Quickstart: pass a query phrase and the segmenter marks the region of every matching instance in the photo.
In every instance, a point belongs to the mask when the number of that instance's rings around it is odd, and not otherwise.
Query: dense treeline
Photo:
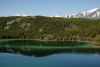
[[[99,39],[98,36],[100,37],[100,24],[100,20],[85,19],[83,18],[67,18],[69,19],[63,18],[48,17],[40,16],[35,16],[33,17],[30,16],[26,17],[0,17],[0,39],[34,39],[49,40],[77,40],[90,41],[94,41],[99,42],[100,40],[100,38]]]

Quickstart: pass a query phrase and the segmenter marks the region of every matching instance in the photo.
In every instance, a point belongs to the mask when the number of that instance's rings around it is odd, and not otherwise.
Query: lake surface
[[[0,67],[100,67],[100,49],[98,48],[91,48],[89,43],[83,42],[68,41],[64,42],[46,42],[40,41],[24,40],[11,40],[7,41],[0,41]]]

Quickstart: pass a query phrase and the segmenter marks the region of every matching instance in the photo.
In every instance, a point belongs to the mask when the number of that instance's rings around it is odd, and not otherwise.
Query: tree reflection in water
[[[99,53],[100,55],[100,48],[93,48],[89,47],[90,45],[87,46],[87,44],[90,44],[85,42],[70,41],[64,41],[66,42],[58,41],[60,42],[51,41],[45,42],[41,41],[27,40],[15,40],[13,41],[4,41],[0,43],[0,52],[3,53],[3,52],[6,53],[23,54],[21,55],[32,56],[39,57],[46,56],[59,53],[85,53],[86,54],[91,53],[91,54],[95,53]]]

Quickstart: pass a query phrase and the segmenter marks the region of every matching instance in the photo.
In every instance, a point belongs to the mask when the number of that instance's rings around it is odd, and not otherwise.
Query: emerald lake
[[[0,67],[100,67],[100,48],[93,48],[91,45],[93,44],[89,42],[71,41],[63,41],[65,42],[60,41],[56,42],[57,41],[44,41],[28,40],[1,40],[0,43]]]

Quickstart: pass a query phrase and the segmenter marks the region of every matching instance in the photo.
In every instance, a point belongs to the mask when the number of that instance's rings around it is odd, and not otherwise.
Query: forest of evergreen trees
[[[57,40],[55,41],[63,40],[61,41],[70,40],[77,40],[88,41],[92,41],[99,42],[100,40],[100,20],[87,19],[81,18],[61,18],[49,17],[41,16],[37,16],[31,17],[33,16],[21,17],[17,17],[11,16],[13,17],[0,17],[0,39],[33,39],[48,40]]]

